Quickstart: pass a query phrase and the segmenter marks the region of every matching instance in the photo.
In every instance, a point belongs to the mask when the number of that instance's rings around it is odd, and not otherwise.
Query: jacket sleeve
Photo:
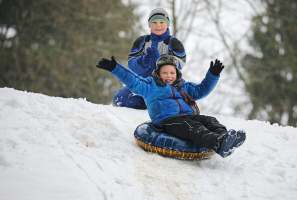
[[[182,43],[176,38],[172,36],[170,40],[169,47],[170,54],[171,54],[177,58],[179,62],[179,66],[178,67],[180,70],[185,66],[186,62],[186,52]]]
[[[137,94],[145,98],[147,97],[150,86],[152,82],[152,78],[144,78],[138,75],[129,69],[118,63],[114,70],[110,73],[113,75],[120,81],[126,85],[132,92]]]
[[[220,76],[215,76],[213,75],[208,71],[205,78],[204,78],[200,84],[198,84],[190,82],[186,82],[185,85],[186,90],[188,93],[188,94],[192,96],[192,97],[195,101],[203,98],[210,94],[211,92],[215,87],[218,81]]]
[[[128,59],[128,68],[130,69],[137,74],[144,76],[144,74],[146,74],[150,67],[148,66],[144,66],[142,61],[144,56],[145,56],[145,43],[147,38],[146,34],[145,36],[142,36],[135,40],[135,41],[133,44],[131,51],[129,52]]]

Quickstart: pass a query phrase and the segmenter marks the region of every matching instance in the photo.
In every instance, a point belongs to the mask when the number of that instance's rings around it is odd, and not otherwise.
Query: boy
[[[108,71],[115,76],[133,92],[143,97],[146,103],[151,120],[154,125],[165,130],[166,133],[194,141],[202,147],[212,149],[224,158],[232,154],[234,150],[244,143],[246,136],[245,131],[237,131],[232,130],[227,131],[226,127],[218,122],[216,118],[209,116],[199,115],[195,114],[194,110],[186,101],[186,97],[191,97],[195,100],[203,98],[209,94],[214,88],[218,81],[220,74],[224,67],[217,59],[214,64],[211,62],[209,71],[208,71],[204,80],[199,84],[187,82],[182,78],[182,74],[178,68],[178,60],[172,56],[166,55],[159,58],[156,63],[157,67],[153,72],[154,77],[143,78],[115,61],[112,55],[112,60],[102,59],[98,63],[97,67]]]
[[[145,78],[151,76],[152,76],[152,71],[156,69],[156,62],[158,58],[162,55],[173,55],[178,59],[179,63],[178,68],[181,69],[183,68],[186,62],[186,55],[185,50],[182,43],[176,38],[170,35],[169,25],[170,21],[168,13],[164,9],[160,8],[156,8],[150,12],[148,20],[148,24],[151,30],[151,34],[141,36],[137,39],[136,39],[128,56],[128,68],[137,74]],[[146,105],[142,97],[138,95],[131,92],[127,87],[122,87],[114,96],[113,102],[115,106],[128,107],[138,109],[146,109]]]

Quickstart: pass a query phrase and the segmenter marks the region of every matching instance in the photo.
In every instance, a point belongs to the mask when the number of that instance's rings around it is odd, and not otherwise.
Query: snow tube
[[[188,140],[180,138],[164,133],[162,129],[158,129],[150,122],[144,122],[137,127],[134,133],[134,137],[139,146],[145,150],[151,152],[167,157],[177,158],[184,159],[194,159],[199,158],[197,159],[207,158],[216,153],[212,150],[202,147],[198,146],[195,142]]]

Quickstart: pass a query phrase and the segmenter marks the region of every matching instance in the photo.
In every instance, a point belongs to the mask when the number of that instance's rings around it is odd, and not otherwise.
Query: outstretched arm
[[[146,50],[146,54],[129,59],[128,63],[129,69],[130,69],[134,72],[144,77],[147,77],[152,75],[152,71],[156,69],[156,62],[157,60],[160,56],[160,54],[157,48],[155,47],[148,47]]]
[[[147,96],[149,87],[152,81],[150,79],[146,79],[140,76],[139,76],[129,69],[123,66],[117,62],[113,56],[112,55],[111,60],[110,60],[103,58],[100,60],[96,67],[102,69],[109,71],[109,72],[113,75],[120,81],[126,85],[131,91],[144,97],[146,97]]]
[[[203,80],[200,84],[191,83],[191,82],[186,83],[186,85],[188,92],[193,98],[195,100],[197,100],[205,97],[209,94],[211,93],[211,92],[215,87],[219,79],[221,71],[224,69],[224,65],[218,60],[216,59],[214,64],[212,60],[208,71],[205,78]]]
[[[156,60],[160,57],[160,53],[156,47],[147,47],[145,43],[149,41],[149,37],[146,35],[140,37],[136,39],[128,56],[128,68],[132,70],[134,72],[143,77],[147,77],[152,75],[152,71],[156,69]]]

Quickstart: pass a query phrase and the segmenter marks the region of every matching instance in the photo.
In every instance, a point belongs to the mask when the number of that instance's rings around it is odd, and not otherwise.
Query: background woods
[[[36,92],[54,96],[80,98],[86,98],[90,101],[97,103],[108,103],[112,98],[115,91],[120,87],[120,83],[113,78],[110,74],[96,69],[95,66],[101,57],[113,55],[121,62],[125,63],[127,59],[127,55],[135,38],[133,30],[134,25],[137,21],[137,17],[133,16],[133,7],[122,4],[120,0],[99,1],[83,0],[74,1],[66,0],[60,1],[38,0],[2,0],[0,3],[0,37],[1,41],[0,50],[1,69],[0,74],[0,87],[10,87],[21,90],[26,90],[32,92]]]
[[[262,0],[262,3],[265,5],[266,11],[260,15],[253,17],[252,35],[249,40],[255,51],[250,54],[246,54],[242,60],[242,65],[246,73],[245,88],[250,95],[250,99],[253,107],[248,116],[251,119],[258,119],[267,120],[273,123],[278,123],[296,126],[297,118],[297,41],[296,37],[297,31],[297,0],[291,0],[283,1],[277,0]]]

